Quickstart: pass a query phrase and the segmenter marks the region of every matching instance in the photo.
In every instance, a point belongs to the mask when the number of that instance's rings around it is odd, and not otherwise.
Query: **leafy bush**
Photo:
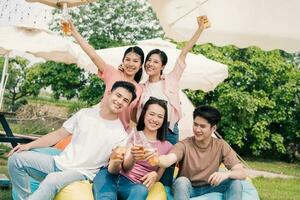
[[[189,97],[195,105],[209,104],[215,106],[221,111],[223,117],[219,130],[227,141],[237,149],[240,153],[268,157],[279,157],[291,160],[294,160],[299,151],[300,135],[300,124],[299,120],[300,114],[299,94],[300,90],[300,71],[294,63],[291,55],[279,50],[266,52],[254,47],[239,49],[233,46],[220,47],[216,47],[210,44],[198,45],[193,48],[193,52],[197,54],[200,53],[211,59],[227,64],[229,68],[229,77],[212,92],[205,93],[201,91],[186,91]]]
[[[94,75],[90,75],[88,78],[87,83],[84,88],[80,91],[79,95],[79,99],[82,101],[88,102],[86,103],[89,105],[94,105],[100,102],[100,100],[101,100],[105,90],[105,85],[104,83],[98,76]]]

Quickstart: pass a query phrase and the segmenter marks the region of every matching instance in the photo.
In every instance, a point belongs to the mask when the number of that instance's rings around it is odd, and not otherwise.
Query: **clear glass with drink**
[[[145,154],[144,143],[145,145],[145,139],[146,139],[142,132],[138,131],[135,131],[133,134],[133,143],[134,147],[135,147],[139,150],[143,152],[142,154]],[[142,158],[138,160],[143,160],[143,158]]]
[[[70,22],[69,24],[70,17],[68,11],[67,5],[68,4],[64,3],[62,5],[62,17],[61,21],[62,31],[64,35],[69,36],[71,35],[71,31]]]
[[[151,157],[147,159],[147,162],[152,166],[157,166],[159,163],[159,158],[158,160],[159,153],[158,155],[157,149],[153,148],[148,149],[147,147],[146,152],[149,152],[153,154],[150,156]]]
[[[117,159],[121,156],[124,156],[127,150],[128,145],[127,140],[129,138],[125,138],[125,139],[121,141],[118,143],[117,144],[114,149],[114,153],[112,157],[112,159]]]
[[[146,141],[145,146],[145,154],[144,159],[152,166],[157,166],[159,161],[158,159],[159,153],[158,155],[158,151],[154,144],[148,141]]]

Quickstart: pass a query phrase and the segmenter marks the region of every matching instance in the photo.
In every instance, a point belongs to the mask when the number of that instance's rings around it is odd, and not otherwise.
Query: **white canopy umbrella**
[[[207,58],[202,55],[197,55],[190,53],[188,53],[186,60],[187,67],[182,76],[180,84],[181,89],[191,89],[196,90],[200,89],[206,92],[214,89],[221,82],[228,77],[227,66],[218,62],[211,60]],[[164,71],[164,73],[170,72],[173,68],[175,64],[176,60],[180,53],[180,50],[175,48],[177,47],[174,44],[160,39],[152,39],[138,42],[138,46],[142,48],[146,54],[151,50],[157,48],[164,50],[168,57],[168,62]],[[130,46],[125,46],[123,47],[109,48],[105,49],[97,50],[97,53],[106,61],[113,66],[117,67],[121,64],[124,52]],[[76,54],[76,57],[78,57],[78,66],[85,68],[93,69],[89,72],[96,73],[97,69],[91,60],[85,55]],[[148,77],[143,77],[144,82]]]
[[[149,0],[149,1],[159,20],[167,36],[177,41],[184,41],[189,39],[197,28],[196,16],[206,14],[211,22],[212,26],[201,35],[200,43],[206,43],[208,42],[223,46],[232,44],[240,47],[257,46],[265,50],[280,49],[290,52],[295,52],[300,51],[300,11],[299,13],[300,4],[299,0],[235,0],[182,0]]]
[[[35,4],[29,3],[24,0],[1,0],[0,3],[0,26],[15,26],[28,28],[33,29],[49,30],[48,24],[52,21],[53,16],[52,15],[52,11],[53,9],[48,6],[40,4]]]
[[[88,3],[96,1],[97,0],[25,0],[28,2],[37,2],[53,7],[57,8],[61,8],[62,6],[62,4],[66,3],[67,5],[67,7],[73,7]]]
[[[16,27],[0,27],[0,48],[4,49],[7,51],[11,51],[16,50],[30,53],[38,57],[42,57],[46,60],[52,60],[58,62],[63,62],[68,64],[77,62],[77,58],[71,53],[74,43],[61,36],[57,35],[52,32],[46,32],[41,30],[24,28]]]
[[[8,74],[7,74],[9,54],[14,51],[25,52],[44,59],[53,61],[66,63],[69,64],[73,63],[77,63],[77,58],[73,52],[74,48],[78,52],[85,54],[78,45],[67,39],[52,32],[35,29],[31,29],[18,27],[8,26],[10,27],[0,27],[0,54],[5,56],[5,60],[3,68],[2,77],[0,84],[0,110],[3,97],[5,86],[7,80]]]

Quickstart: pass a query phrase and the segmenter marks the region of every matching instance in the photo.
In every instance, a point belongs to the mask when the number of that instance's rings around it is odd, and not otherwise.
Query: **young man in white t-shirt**
[[[73,182],[87,179],[92,180],[101,167],[107,165],[111,151],[117,143],[124,139],[127,135],[120,120],[118,118],[118,114],[122,112],[135,98],[135,86],[129,82],[121,81],[117,81],[112,87],[106,105],[102,105],[101,108],[97,107],[82,109],[66,121],[61,128],[42,137],[30,143],[16,146],[9,154],[8,167],[10,176],[12,180],[12,186],[16,193],[19,200],[23,200],[27,199],[34,200],[44,200],[53,199],[56,193],[65,186]],[[71,142],[61,154],[57,156],[46,155],[41,153],[29,150],[36,148],[47,147],[52,146],[62,139],[72,134]],[[37,180],[42,181],[38,189],[31,195],[28,180],[29,175]]]

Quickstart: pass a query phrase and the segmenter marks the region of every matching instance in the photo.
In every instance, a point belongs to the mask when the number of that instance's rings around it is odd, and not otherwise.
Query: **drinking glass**
[[[71,35],[71,31],[70,22],[69,24],[70,17],[68,11],[67,5],[68,4],[64,3],[62,5],[62,16],[61,20],[62,30],[64,35],[69,36]]]
[[[158,157],[159,156],[157,148],[153,145],[155,144],[151,144],[150,142],[147,142],[145,145],[145,153],[147,154],[151,153],[153,155],[149,156],[151,157],[147,159],[147,162],[152,166],[157,166],[159,162]],[[144,159],[146,159],[145,157]]]
[[[117,153],[113,155],[112,159],[118,159],[118,155],[120,155],[124,156],[127,150],[128,144],[128,137],[124,139],[119,142],[115,145],[114,152]]]
[[[145,136],[144,135],[141,131],[135,131],[133,134],[133,145],[138,149],[144,153],[142,154],[146,153],[143,151],[145,150],[144,148],[146,140]],[[138,160],[143,160],[143,158],[142,158]]]

